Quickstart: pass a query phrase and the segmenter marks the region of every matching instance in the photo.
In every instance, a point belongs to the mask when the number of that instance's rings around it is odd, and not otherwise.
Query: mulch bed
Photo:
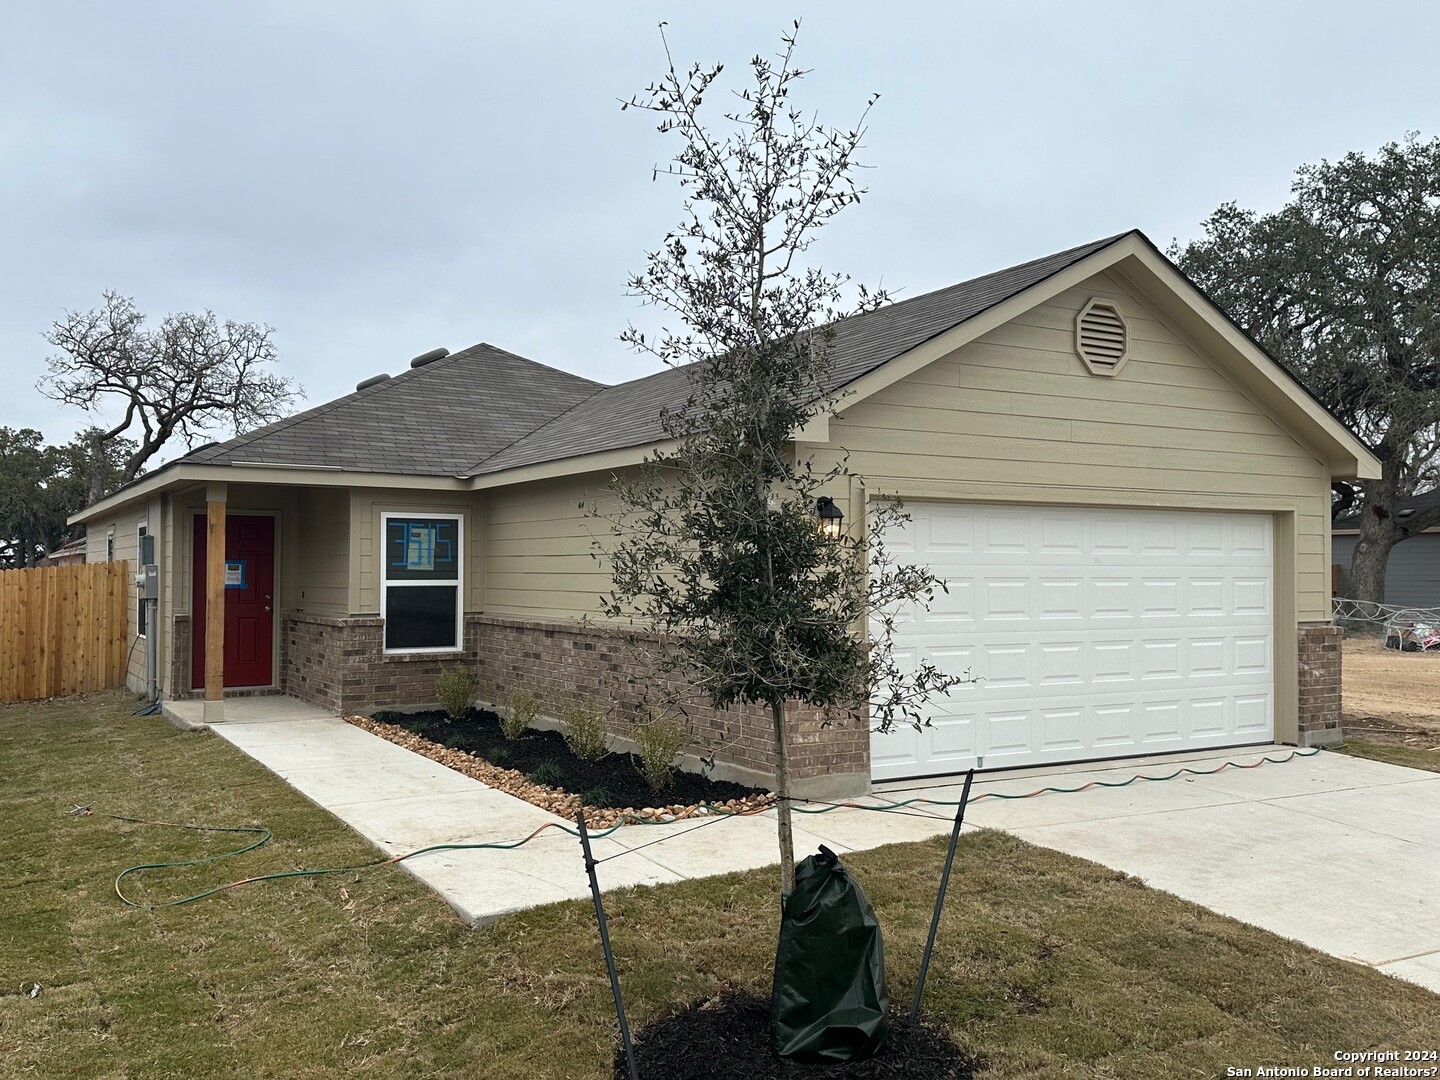
[[[773,800],[769,792],[678,770],[672,784],[658,793],[652,790],[639,773],[636,759],[630,754],[611,754],[597,762],[580,761],[570,752],[559,732],[532,729],[517,741],[504,738],[495,712],[472,710],[465,720],[452,724],[439,712],[405,714],[382,711],[376,717],[346,716],[348,722],[500,790],[572,820],[583,804],[589,826],[597,829],[638,820],[668,820],[708,815],[707,805],[734,812],[756,811],[769,806]],[[529,776],[544,763],[558,774],[555,783],[538,783]],[[503,766],[490,761],[492,755],[501,758]]]
[[[729,992],[683,1008],[639,1030],[634,1036],[638,1073],[645,1080],[855,1080],[968,1080],[983,1063],[955,1043],[945,1029],[922,1021],[911,1025],[904,1013],[891,1013],[889,1044],[884,1051],[867,1061],[829,1064],[799,1062],[776,1057],[770,1049],[769,999],[742,992]],[[614,1076],[619,1080],[629,1080],[623,1048],[617,1048]]]

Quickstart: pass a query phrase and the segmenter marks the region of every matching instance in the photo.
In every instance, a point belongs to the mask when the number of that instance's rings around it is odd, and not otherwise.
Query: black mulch
[[[769,999],[743,992],[731,992],[684,1008],[635,1032],[636,1060],[641,1080],[830,1080],[968,1080],[983,1063],[952,1041],[946,1030],[921,1021],[912,1025],[903,1013],[892,1012],[888,1047],[866,1062],[821,1064],[792,1061],[775,1056],[770,1048]],[[617,1049],[614,1074],[617,1080],[629,1080],[623,1047]]]
[[[695,773],[676,771],[671,784],[660,791],[653,791],[638,770],[639,759],[630,754],[613,753],[595,762],[579,760],[569,751],[560,732],[532,729],[516,741],[505,738],[495,712],[471,709],[464,720],[451,724],[441,711],[415,713],[379,712],[373,718],[402,727],[433,742],[474,754],[490,763],[531,776],[544,765],[555,774],[542,780],[547,786],[584,797],[591,806],[642,809],[701,803],[720,803],[757,794],[764,790],[710,779]]]

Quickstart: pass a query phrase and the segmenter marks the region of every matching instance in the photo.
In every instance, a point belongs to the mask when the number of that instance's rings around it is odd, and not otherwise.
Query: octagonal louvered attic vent
[[[1076,318],[1076,351],[1091,372],[1098,375],[1115,375],[1128,359],[1129,334],[1127,322],[1115,302],[1093,297],[1082,309]]]

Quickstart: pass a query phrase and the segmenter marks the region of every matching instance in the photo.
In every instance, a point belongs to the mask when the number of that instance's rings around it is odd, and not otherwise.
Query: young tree
[[[1422,141],[1412,133],[1403,142],[1384,145],[1372,158],[1359,153],[1299,168],[1288,205],[1264,215],[1226,203],[1204,223],[1204,237],[1170,252],[1182,269],[1248,332],[1282,362],[1325,405],[1363,438],[1382,462],[1382,477],[1357,483],[1337,492],[1337,511],[1360,502],[1359,535],[1351,566],[1351,596],[1361,600],[1382,601],[1388,557],[1394,545],[1440,522],[1440,506],[1399,519],[1395,504],[1436,482],[1434,465],[1440,444],[1440,139]]]
[[[188,446],[219,424],[238,432],[282,417],[301,391],[294,382],[269,370],[276,356],[270,327],[254,323],[220,322],[212,312],[171,314],[151,330],[131,299],[106,291],[101,308],[86,312],[69,312],[44,336],[59,352],[48,359],[48,375],[37,388],[54,401],[92,411],[117,400],[124,408],[124,418],[110,430],[96,429],[94,457],[103,458],[104,448],[128,432],[139,436],[123,467],[123,481],[130,482],[171,439],[179,436]]]
[[[795,31],[790,31],[776,62],[758,56],[750,61],[750,83],[715,127],[703,107],[723,68],[692,66],[682,74],[669,56],[664,77],[624,105],[659,115],[659,131],[679,136],[681,147],[666,170],[684,192],[684,218],[629,282],[631,293],[678,316],[684,326],[651,339],[632,326],[621,336],[633,346],[685,371],[688,400],[661,417],[669,445],[651,454],[640,469],[611,483],[618,508],[609,515],[612,537],[604,547],[614,576],[606,614],[654,630],[662,644],[648,658],[661,672],[678,672],[718,709],[741,703],[768,707],[773,729],[782,892],[794,890],[786,706],[805,705],[887,729],[901,720],[920,724],[923,702],[964,679],[925,663],[905,672],[890,649],[895,608],[927,602],[943,582],[922,569],[892,563],[879,540],[885,527],[903,516],[895,503],[874,511],[868,536],[827,537],[818,526],[816,501],[826,492],[848,491],[846,464],[816,469],[791,439],[821,405],[835,320],[882,304],[885,294],[851,287],[848,277],[815,267],[805,256],[820,230],[865,193],[853,177],[865,119],[848,131],[825,127],[793,106],[790,94],[805,72],[794,65]]]

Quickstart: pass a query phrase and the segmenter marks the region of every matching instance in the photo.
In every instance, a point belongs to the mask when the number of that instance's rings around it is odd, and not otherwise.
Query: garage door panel
[[[1273,729],[1271,695],[1266,693],[1252,695],[1234,698],[1235,714],[1235,730],[1237,734],[1248,734],[1270,736]]]
[[[933,611],[916,613],[897,624],[896,647],[952,673],[970,670],[982,681],[956,689],[930,705],[931,729],[876,736],[873,758],[876,778],[940,774],[973,766],[991,768],[1262,740],[1273,734],[1272,520],[1269,515],[925,503],[908,505],[914,559],[950,582],[950,594],[937,594]]]
[[[942,714],[933,718],[925,733],[929,743],[930,760],[940,762],[965,762],[973,759],[977,752],[976,737],[977,728],[976,716],[972,711],[956,714]]]
[[[1270,615],[1271,583],[1269,577],[1248,577],[1237,579],[1233,582],[1233,602],[1230,610],[1235,614]]]
[[[1145,702],[1141,707],[1140,718],[1141,742],[1149,744],[1159,742],[1168,743],[1178,741],[1181,737],[1181,713],[1183,703],[1178,699]]]
[[[1065,707],[1039,710],[1040,735],[1040,746],[1046,753],[1070,750],[1081,750],[1085,748],[1084,737],[1085,729],[1083,708]]]
[[[1192,699],[1189,704],[1189,732],[1192,737],[1218,737],[1225,733],[1227,726],[1227,699],[1223,697]]]

